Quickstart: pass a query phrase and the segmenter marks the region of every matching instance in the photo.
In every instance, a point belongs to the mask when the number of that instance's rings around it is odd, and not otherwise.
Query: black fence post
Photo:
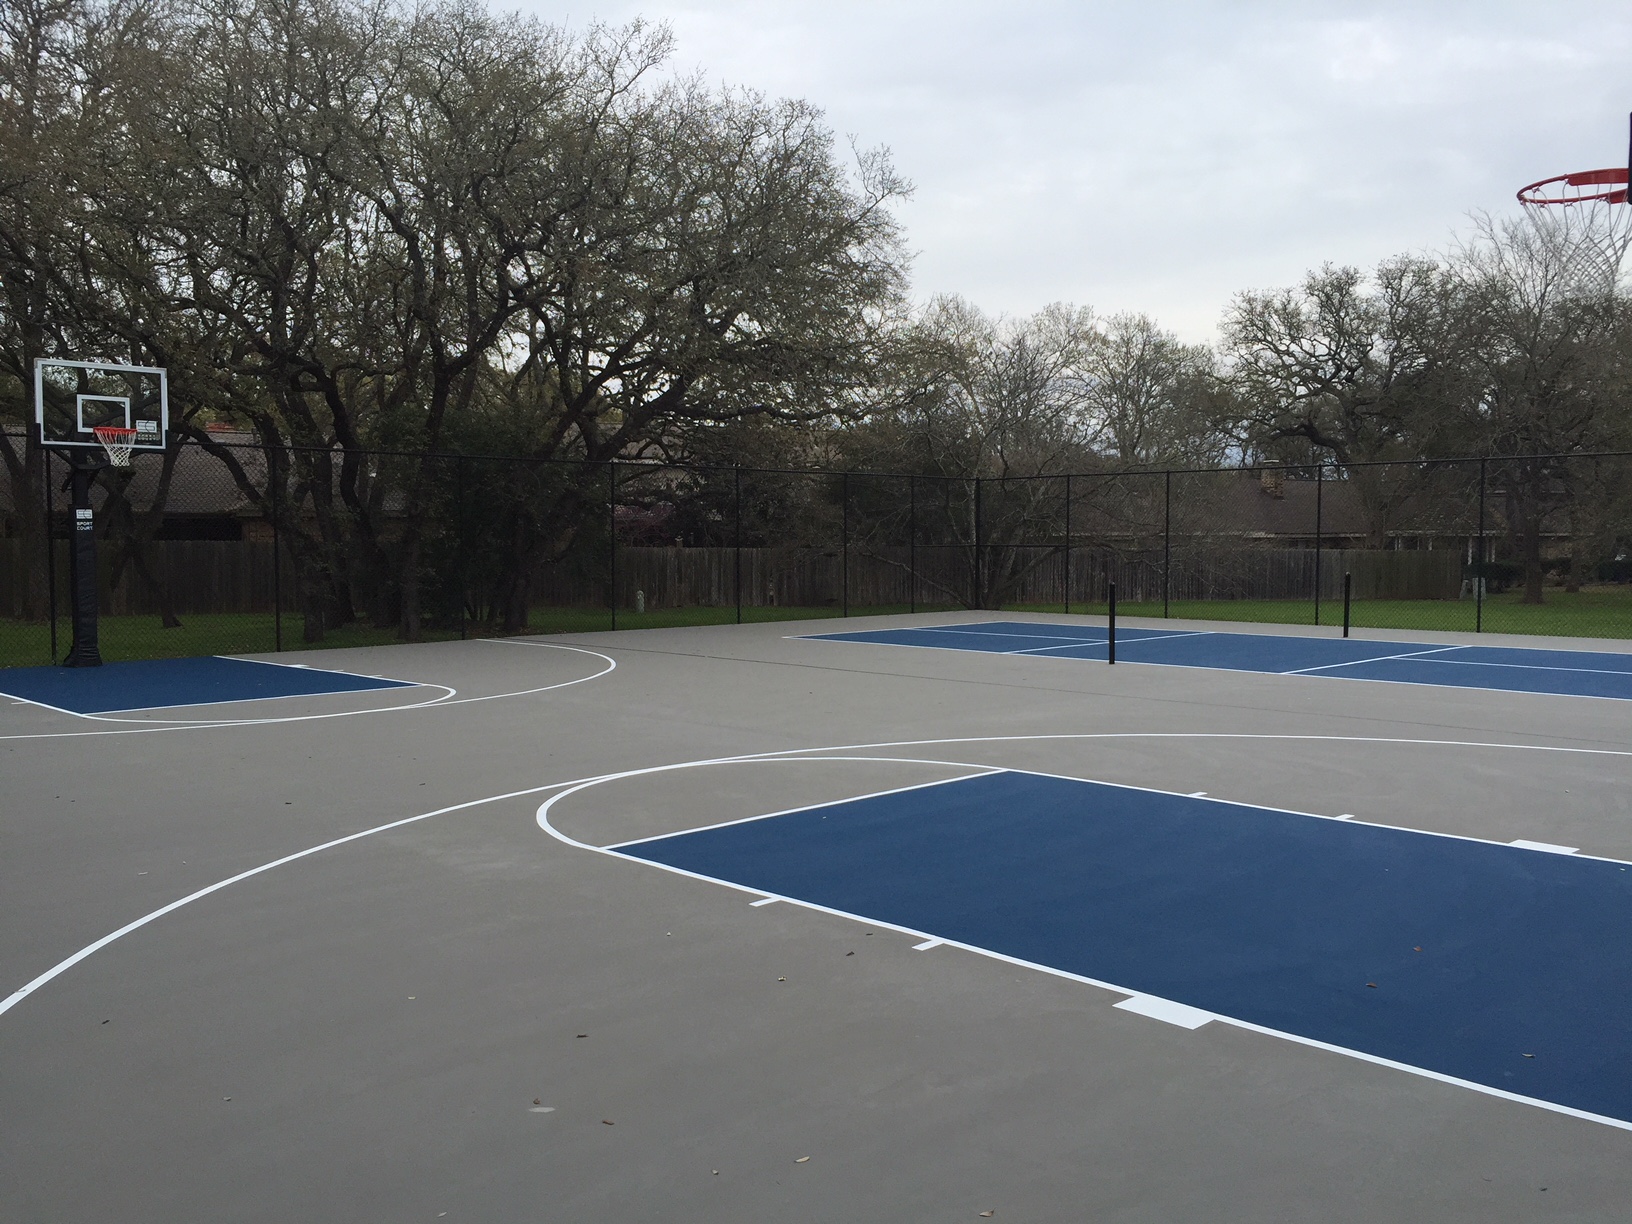
[[[1347,639],[1350,635],[1352,587],[1352,573],[1346,571],[1344,575],[1343,592],[1343,627],[1342,636]]]
[[[1114,665],[1116,661],[1116,621],[1117,609],[1116,584],[1114,580],[1109,580],[1107,584],[1108,608],[1108,663]]]
[[[916,610],[917,575],[916,568],[916,475],[909,475],[909,612],[915,614]]]
[[[982,541],[982,480],[978,475],[974,477],[973,520],[973,603],[976,608],[984,608],[984,559]]]
[[[465,499],[466,495],[465,459],[462,455],[455,458],[455,470],[457,566],[457,596],[459,604],[459,626],[460,640],[467,640],[468,570],[468,547]]]
[[[1485,537],[1487,460],[1482,456],[1479,463],[1478,506],[1478,532],[1476,562],[1474,569],[1474,586],[1476,613],[1475,633],[1482,632],[1482,607],[1484,591],[1484,578],[1486,558],[1486,548]]]
[[[1172,470],[1167,470],[1164,474],[1163,584],[1163,618],[1168,618],[1170,614],[1169,610],[1171,587],[1170,581],[1171,565],[1171,486]]]
[[[1316,466],[1315,556],[1314,561],[1314,623],[1317,627],[1320,623],[1322,541],[1323,479],[1324,462],[1318,462]]]
[[[281,476],[278,469],[276,455],[270,446],[264,451],[268,477],[273,551],[274,643],[275,652],[283,652],[283,640],[281,623],[282,605],[281,560],[282,547],[281,536]]]
[[[743,601],[742,582],[742,472],[739,465],[734,470],[734,521],[735,525],[734,544],[734,556],[735,618],[738,625],[742,624]]]
[[[609,608],[612,631],[617,629],[618,585],[616,503],[616,460],[608,460],[608,515],[609,537]]]
[[[849,582],[848,563],[849,541],[849,472],[841,473],[841,570],[842,616],[847,618],[849,614]]]
[[[1065,477],[1064,549],[1064,614],[1069,614],[1071,609],[1071,565],[1072,533],[1071,529],[1072,477],[1068,473]]]
[[[53,453],[46,449],[43,453],[46,558],[48,589],[48,610],[50,621],[50,662],[55,663],[58,656],[58,642],[57,621],[58,615],[55,567],[54,524],[54,490]]]

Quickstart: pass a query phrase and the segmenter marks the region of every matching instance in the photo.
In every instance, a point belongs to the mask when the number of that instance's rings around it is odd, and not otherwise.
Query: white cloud
[[[564,4],[531,0],[529,10],[579,28],[596,18],[619,24],[637,15],[670,23],[678,39],[674,68],[777,95],[801,96],[823,108],[836,132],[889,148],[918,193],[900,212],[914,251],[916,293],[960,292],[986,308],[1024,313],[1057,299],[1149,312],[1190,339],[1209,338],[1231,293],[1291,282],[1322,261],[1368,265],[1400,251],[1442,248],[1473,209],[1509,210],[1517,186],[1549,174],[1625,162],[1625,73],[1632,23],[1623,6],[1589,2],[1392,4],[1248,3],[901,3],[813,0]]]

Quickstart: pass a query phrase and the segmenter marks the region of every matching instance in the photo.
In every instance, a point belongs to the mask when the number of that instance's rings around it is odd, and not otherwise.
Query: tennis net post
[[[1111,580],[1108,584],[1108,663],[1114,665],[1116,661],[1116,584]]]

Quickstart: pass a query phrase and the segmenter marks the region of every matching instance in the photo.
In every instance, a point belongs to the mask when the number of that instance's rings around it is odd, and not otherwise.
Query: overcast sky
[[[1149,313],[1188,340],[1210,339],[1233,293],[1288,284],[1324,261],[1369,266],[1394,253],[1445,249],[1474,210],[1515,211],[1514,191],[1532,179],[1626,162],[1632,90],[1632,5],[1603,3],[1162,3],[738,0],[494,0],[576,28],[641,16],[670,25],[677,39],[674,69],[819,105],[837,133],[891,149],[897,167],[917,187],[900,212],[914,256],[914,295],[957,292],[992,312],[1026,313],[1058,300]]]

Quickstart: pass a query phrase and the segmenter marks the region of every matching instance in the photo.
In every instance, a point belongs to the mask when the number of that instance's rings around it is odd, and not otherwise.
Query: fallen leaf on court
[[[985,1218],[994,1216],[995,1211],[989,1210],[979,1213],[979,1217]]]
[[[712,1170],[712,1174],[716,1176],[719,1175],[719,1170],[715,1169],[716,1170]]]
[[[609,1120],[602,1119],[602,1124],[612,1126],[616,1124]]]
[[[1376,983],[1372,982],[1367,982],[1366,985],[1369,988],[1378,988]]]
[[[587,1038],[588,1034],[586,1033],[575,1034],[577,1038]]]
[[[785,977],[779,977],[777,980],[780,982],[784,982],[786,981]]]
[[[795,1163],[804,1163],[809,1161],[812,1158],[808,1156],[803,1156],[805,1157],[796,1158]]]
[[[1419,952],[1422,951],[1421,946],[1415,946],[1413,950]]]
[[[534,1098],[532,1103],[535,1105],[541,1105],[541,1098]]]
[[[1525,1053],[1521,1056],[1527,1059],[1533,1059],[1536,1055],[1529,1053]]]
[[[853,956],[856,954],[852,951],[846,952],[846,956]]]

